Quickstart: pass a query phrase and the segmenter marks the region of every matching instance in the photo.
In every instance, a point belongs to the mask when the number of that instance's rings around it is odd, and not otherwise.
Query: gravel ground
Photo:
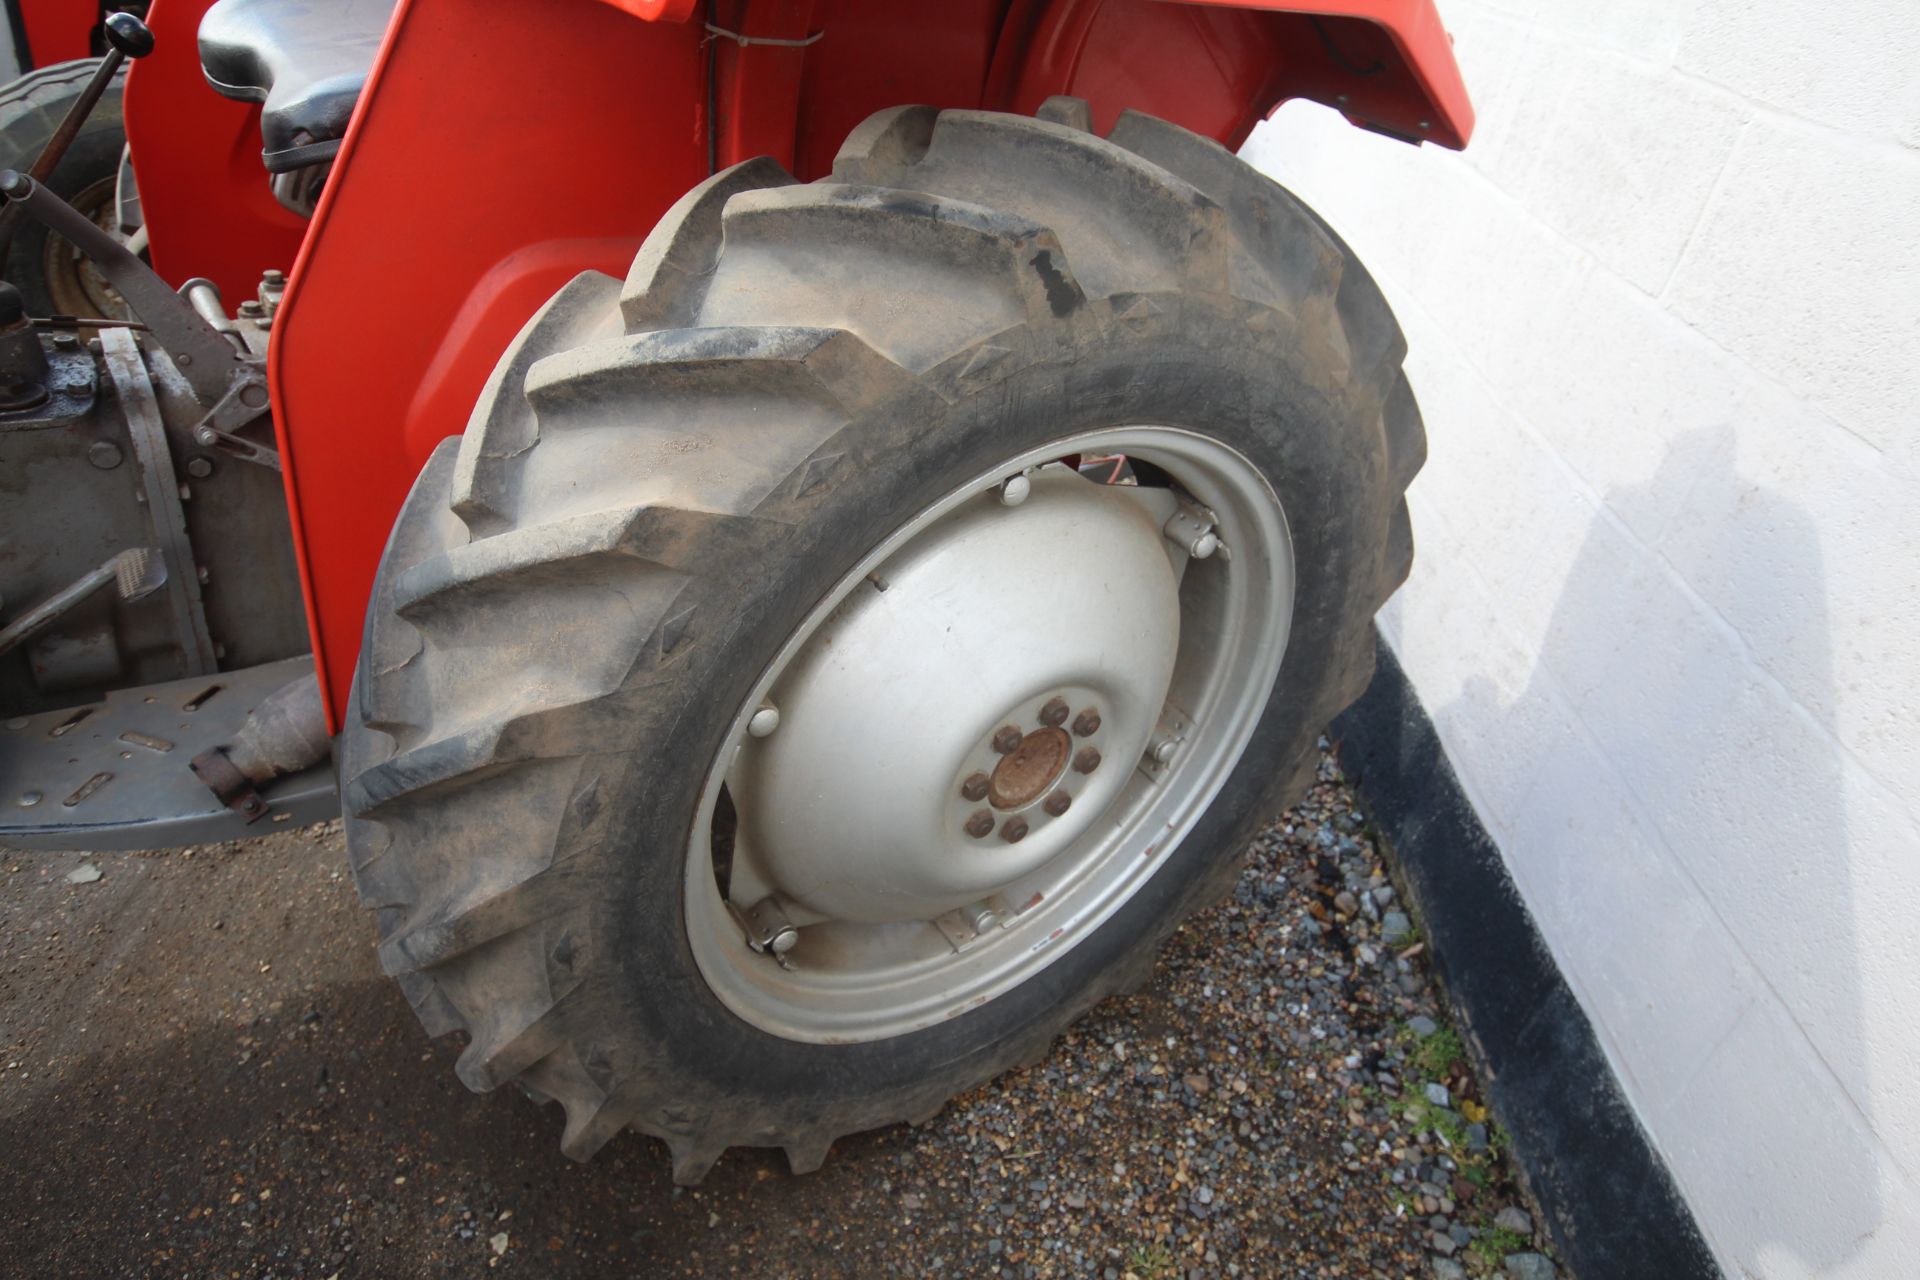
[[[661,1145],[631,1134],[582,1167],[557,1153],[558,1117],[506,1091],[478,1098],[453,1079],[456,1042],[429,1043],[373,957],[371,921],[353,902],[337,825],[157,855],[0,854],[0,1274],[387,1277],[516,1270],[537,1275],[1170,1277],[1546,1277],[1555,1276],[1426,971],[1422,945],[1400,907],[1355,800],[1328,761],[1307,801],[1258,838],[1233,898],[1192,921],[1168,947],[1148,988],[1099,1007],[1038,1064],[962,1096],[932,1123],[842,1139],[823,1172],[796,1179],[775,1152],[731,1151],[700,1189],[675,1190]]]

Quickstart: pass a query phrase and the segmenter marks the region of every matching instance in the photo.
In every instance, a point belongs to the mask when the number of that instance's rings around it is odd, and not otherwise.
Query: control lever
[[[67,113],[27,172],[36,182],[44,182],[61,161],[87,119],[126,60],[143,58],[153,51],[155,41],[152,32],[141,19],[130,13],[116,12],[105,17],[103,25],[108,48],[93,76],[72,104]],[[9,238],[21,215],[10,205],[0,211],[0,238]]]
[[[110,581],[115,583],[121,600],[130,602],[144,598],[166,583],[167,571],[164,559],[148,547],[136,547],[116,553],[101,565],[29,610],[0,630],[0,653],[4,653],[50,624]]]
[[[187,299],[180,296],[147,264],[43,184],[15,170],[0,171],[0,195],[60,235],[91,260],[137,316],[145,322],[203,404],[215,405],[224,397],[237,372],[252,359],[215,330]]]

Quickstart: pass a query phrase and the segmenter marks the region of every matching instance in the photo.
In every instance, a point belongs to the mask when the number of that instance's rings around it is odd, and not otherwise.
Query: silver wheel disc
[[[1284,653],[1293,595],[1293,557],[1284,515],[1270,486],[1246,458],[1210,438],[1172,427],[1134,426],[1074,436],[1012,459],[923,510],[867,555],[789,636],[736,716],[706,779],[687,860],[686,929],[701,974],[727,1007],[756,1027],[792,1040],[847,1043],[905,1034],[967,1011],[1027,980],[1104,922],[1148,880],[1218,794],[1265,707]],[[1164,470],[1178,488],[1096,483],[1056,459],[1120,455]]]

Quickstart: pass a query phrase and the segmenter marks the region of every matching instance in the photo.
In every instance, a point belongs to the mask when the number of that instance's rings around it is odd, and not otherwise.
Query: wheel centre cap
[[[983,899],[1066,851],[1117,795],[1161,713],[1179,640],[1178,585],[1157,524],[1140,503],[1057,466],[1034,473],[1029,498],[1012,508],[989,493],[964,504],[905,544],[815,632],[785,668],[769,696],[781,711],[777,733],[745,742],[727,778],[742,816],[742,846],[781,897],[830,918],[876,923],[930,918]]]

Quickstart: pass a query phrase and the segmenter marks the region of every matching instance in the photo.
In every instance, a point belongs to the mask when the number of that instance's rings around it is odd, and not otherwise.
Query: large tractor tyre
[[[21,290],[30,315],[108,316],[125,319],[125,305],[104,278],[71,244],[36,221],[22,218],[15,224],[0,257],[4,279]],[[117,190],[125,141],[122,119],[123,73],[113,81],[48,179],[51,189],[104,229],[118,231]],[[25,171],[33,164],[99,66],[98,58],[57,63],[34,71],[0,87],[0,167]]]
[[[1144,982],[1159,947],[1190,913],[1231,891],[1245,837],[1294,798],[1313,768],[1317,733],[1370,679],[1372,614],[1407,573],[1412,548],[1402,495],[1425,451],[1393,317],[1363,270],[1292,196],[1210,141],[1136,113],[1097,137],[1082,102],[1053,99],[1036,118],[907,107],[873,116],[847,139],[829,179],[802,186],[764,158],[716,174],[681,200],[651,233],[625,281],[582,274],[531,321],[501,361],[464,437],[435,451],[399,518],[378,579],[341,760],[350,851],[361,898],[379,913],[380,955],[430,1032],[466,1031],[457,1073],[476,1091],[513,1081],[565,1108],[564,1151],[582,1160],[626,1127],[665,1139],[680,1183],[696,1182],[730,1144],[784,1148],[795,1171],[817,1168],[837,1135],[934,1114],[954,1094],[1045,1052],[1053,1037],[1101,998]]]

